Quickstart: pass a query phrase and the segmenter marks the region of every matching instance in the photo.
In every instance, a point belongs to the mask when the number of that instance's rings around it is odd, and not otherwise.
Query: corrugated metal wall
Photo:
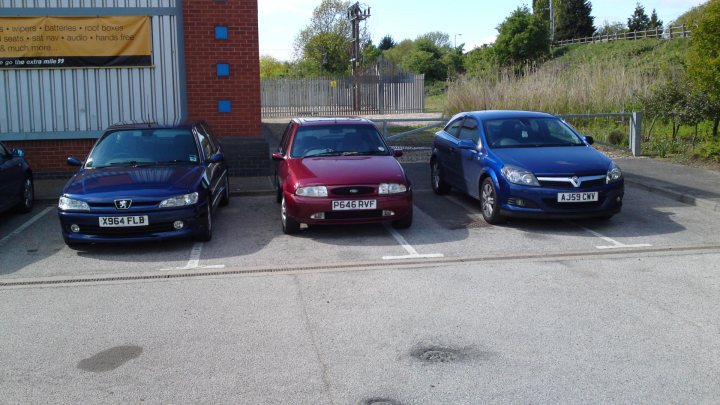
[[[33,140],[33,133],[58,138],[89,137],[117,122],[135,120],[148,120],[166,121],[182,118],[182,102],[179,53],[178,22],[177,15],[151,15],[153,68],[0,70],[0,139],[24,138]],[[0,0],[0,17],[4,8],[43,9],[44,14],[52,17],[59,8],[66,13],[68,8],[91,9],[101,16],[104,8],[176,8],[176,0]]]

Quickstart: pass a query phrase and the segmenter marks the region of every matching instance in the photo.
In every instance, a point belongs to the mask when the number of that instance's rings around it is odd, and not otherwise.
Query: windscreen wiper
[[[315,154],[304,156],[303,158],[321,157],[330,156],[340,156],[344,153],[340,152],[335,151],[331,152],[326,152]]]
[[[154,162],[146,162],[130,161],[127,161],[123,162],[113,162],[108,164],[107,166],[127,166],[132,167],[147,166],[151,166],[157,164]]]

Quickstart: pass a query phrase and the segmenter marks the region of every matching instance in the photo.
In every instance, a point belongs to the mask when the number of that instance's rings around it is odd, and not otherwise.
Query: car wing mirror
[[[473,150],[477,150],[478,146],[475,142],[469,139],[463,139],[458,142],[458,148],[461,149]]]
[[[224,161],[224,154],[222,153],[216,153],[212,155],[211,155],[209,159],[207,160],[209,164],[210,163],[219,163],[223,161]]]
[[[67,160],[67,164],[71,166],[82,166],[83,164],[83,162],[79,159],[75,157],[68,157]]]
[[[585,140],[589,145],[593,145],[595,142],[593,137],[588,135],[586,137],[585,135]]]
[[[393,149],[393,156],[397,158],[400,157],[401,157],[405,154],[404,153],[401,149]]]
[[[12,156],[17,157],[24,157],[25,155],[25,153],[23,149],[17,148],[19,149],[12,149],[11,152]]]
[[[272,153],[272,160],[277,161],[281,161],[285,160],[285,159],[282,153],[278,152],[274,152],[276,153]]]

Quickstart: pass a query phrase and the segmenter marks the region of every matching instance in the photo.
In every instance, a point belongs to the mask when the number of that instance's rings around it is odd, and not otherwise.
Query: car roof
[[[471,116],[479,120],[507,119],[510,118],[557,118],[556,116],[548,113],[532,111],[512,110],[484,110],[480,111],[462,112],[455,115],[452,119],[454,119],[460,116]]]
[[[309,118],[305,117],[299,117],[292,120],[301,126],[317,126],[340,125],[375,125],[370,120],[358,117],[313,117]]]
[[[128,121],[116,123],[110,126],[107,130],[112,131],[126,129],[176,129],[180,128],[189,129],[201,121],[195,120],[189,120],[181,119],[183,120],[165,121]]]

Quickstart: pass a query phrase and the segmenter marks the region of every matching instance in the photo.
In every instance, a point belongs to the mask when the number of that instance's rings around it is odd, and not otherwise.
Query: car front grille
[[[347,187],[339,187],[331,189],[331,194],[333,195],[348,196],[352,196],[373,194],[375,191],[375,187],[363,186],[349,186]]]
[[[332,220],[359,219],[367,219],[378,218],[382,217],[382,210],[363,210],[361,211],[331,211],[325,213],[325,219]]]
[[[160,224],[151,224],[147,226],[129,227],[102,227],[95,225],[82,225],[79,234],[102,236],[116,236],[120,237],[125,236],[134,236],[165,232],[173,231],[174,229],[171,223],[164,223]]]
[[[157,207],[161,201],[151,201],[147,202],[133,201],[130,208],[143,207]],[[99,203],[88,203],[89,206],[93,208],[116,208],[114,202],[107,202]],[[127,210],[122,210],[125,211]]]
[[[606,177],[603,173],[599,175],[587,176],[579,176],[579,180],[581,180],[581,184],[577,187],[572,184],[569,177],[546,177],[538,176],[538,180],[541,187],[566,189],[570,188],[583,189],[591,188],[601,186],[606,184]]]

